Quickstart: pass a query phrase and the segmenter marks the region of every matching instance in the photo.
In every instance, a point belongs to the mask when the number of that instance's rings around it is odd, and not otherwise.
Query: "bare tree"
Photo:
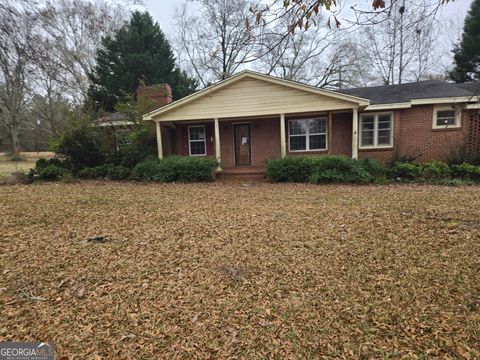
[[[249,63],[256,59],[256,52],[257,28],[250,25],[254,22],[247,20],[253,16],[249,9],[249,1],[245,0],[196,0],[194,5],[196,6],[195,14],[191,14],[189,6],[185,3],[177,10],[176,21],[178,36],[174,41],[180,63],[206,86],[213,81],[226,79]]]
[[[333,32],[327,28],[319,27],[309,32],[302,30],[285,35],[281,33],[284,23],[282,22],[276,26],[274,30],[263,36],[262,47],[265,47],[264,54],[257,60],[257,68],[268,74],[271,74],[285,79],[305,82],[308,83],[316,82],[320,74],[315,71],[314,66],[326,53],[332,44],[331,40],[334,36]]]
[[[428,74],[434,63],[434,57],[432,53],[438,33],[435,19],[431,14],[431,6],[428,0],[419,3],[411,1],[396,4],[391,14],[385,14],[385,19],[374,24],[363,27],[362,32],[365,38],[365,42],[370,50],[370,60],[384,84],[400,84],[406,80],[413,80],[418,81]]]
[[[82,0],[58,0],[54,1],[48,0],[44,7],[38,7],[43,30],[47,33],[56,63],[58,68],[56,81],[62,83],[64,88],[74,102],[79,103],[86,101],[89,84],[88,74],[94,65],[96,52],[101,43],[103,37],[110,35],[122,25],[128,14],[128,7],[120,3],[115,4],[102,0],[93,2]]]
[[[340,26],[340,22],[338,18],[341,8],[342,2],[335,0],[272,0],[265,3],[261,6],[253,6],[251,10],[256,16],[256,22],[266,24],[277,21],[279,19],[288,18],[284,32],[293,32],[297,29],[308,29],[314,26],[321,24],[323,19],[327,19],[328,26]],[[394,12],[396,8],[404,4],[404,0],[374,0],[365,7],[360,7],[356,3],[349,8],[353,11],[354,19],[353,24],[375,24],[382,22]],[[427,16],[434,16],[443,4],[445,4],[450,0],[433,0]]]
[[[294,32],[285,33],[281,32],[285,27],[285,22],[291,22],[288,18],[280,22],[270,31],[266,31],[267,35],[263,36],[259,51],[261,55],[255,63],[256,68],[268,74],[272,74],[278,77],[310,84],[318,87],[339,88],[346,86],[355,86],[365,83],[367,72],[362,62],[362,48],[356,45],[354,40],[347,31],[320,25],[311,30],[303,29],[298,29]]]
[[[102,37],[111,33],[122,25],[128,14],[129,7],[133,0],[127,0],[112,2],[105,0],[93,1],[85,0],[47,0],[43,1],[27,0],[6,0],[0,4],[0,127],[3,133],[7,133],[14,153],[18,152],[21,137],[25,139],[32,126],[38,127],[38,120],[52,135],[59,132],[69,107],[83,105],[87,98],[87,91],[89,84],[88,73],[94,64],[96,51],[100,45]]]
[[[19,132],[22,125],[25,121],[25,112],[30,93],[31,85],[29,81],[31,74],[34,70],[32,63],[36,52],[35,46],[39,41],[38,33],[36,27],[37,20],[36,15],[28,2],[18,2],[8,1],[0,4],[0,125],[7,132],[11,142],[12,153],[15,158],[19,158]]]

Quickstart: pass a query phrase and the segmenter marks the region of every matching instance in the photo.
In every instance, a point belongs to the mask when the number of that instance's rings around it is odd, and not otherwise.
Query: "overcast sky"
[[[162,28],[170,37],[174,35],[174,28],[173,19],[176,6],[177,7],[181,4],[183,0],[145,0],[145,6],[154,17],[160,24]],[[448,23],[448,27],[453,25],[457,28],[454,33],[458,33],[463,25],[463,21],[472,1],[474,0],[457,0],[453,1],[451,0],[447,5],[443,6],[442,12],[440,18]],[[371,3],[371,0],[359,0],[354,3],[364,6],[363,2]],[[355,1],[349,0],[353,3]],[[346,12],[351,11],[347,9]]]
[[[441,74],[451,68],[453,61],[453,56],[452,51],[454,44],[458,43],[463,27],[464,19],[469,8],[473,0],[450,0],[447,4],[442,6],[437,16],[441,24],[437,44],[437,53],[431,55],[436,57],[433,62],[436,68],[436,73]],[[159,23],[162,29],[172,41],[175,36],[175,31],[174,18],[175,10],[186,0],[144,0],[144,6]],[[336,0],[343,3],[342,11],[339,16],[339,19],[346,28],[348,21],[342,21],[342,18],[353,19],[353,11],[349,8],[353,5],[360,9],[369,10],[371,5],[371,0]],[[440,56],[435,54],[441,54]]]

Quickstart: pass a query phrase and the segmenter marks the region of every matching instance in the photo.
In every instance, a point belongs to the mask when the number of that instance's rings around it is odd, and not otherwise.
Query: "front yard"
[[[86,359],[224,358],[429,358],[433,357],[474,359],[480,356],[480,187],[398,186],[333,186],[211,183],[187,185],[169,185],[102,182],[61,183],[0,187],[1,240],[0,265],[0,341],[23,340],[55,341],[58,357]],[[87,241],[94,236],[105,236],[101,241]]]

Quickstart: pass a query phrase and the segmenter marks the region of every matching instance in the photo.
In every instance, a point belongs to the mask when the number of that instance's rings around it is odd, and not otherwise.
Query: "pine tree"
[[[171,86],[174,99],[179,99],[193,92],[197,86],[197,82],[187,76],[185,72],[181,71],[176,67],[173,52],[169,43],[161,29],[148,12],[134,11],[132,15],[130,21],[118,30],[113,36],[104,38],[101,47],[96,56],[97,63],[90,76],[92,83],[89,90],[90,99],[98,106],[107,111],[113,111],[115,103],[124,101],[135,92],[141,82],[148,85],[167,83]]]
[[[465,19],[461,43],[456,45],[453,51],[454,55],[454,67],[450,74],[451,79],[458,83],[463,82],[476,81],[480,80],[480,0],[474,0],[468,13]]]

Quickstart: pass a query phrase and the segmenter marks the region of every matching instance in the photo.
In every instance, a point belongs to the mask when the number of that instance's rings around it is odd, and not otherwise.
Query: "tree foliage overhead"
[[[454,56],[454,67],[449,76],[456,82],[480,81],[480,0],[474,0],[471,5],[471,7],[465,19],[463,33],[461,41],[453,50]]]
[[[113,36],[106,37],[102,42],[102,46],[97,52],[97,63],[91,75],[92,84],[89,90],[89,95],[93,101],[107,111],[112,111],[117,101],[125,101],[129,95],[134,94],[141,82],[150,85],[162,83],[168,83],[172,88],[174,99],[178,99],[191,93],[195,90],[197,83],[176,67],[173,52],[163,32],[148,12],[134,11],[132,15],[130,21],[119,29]]]

